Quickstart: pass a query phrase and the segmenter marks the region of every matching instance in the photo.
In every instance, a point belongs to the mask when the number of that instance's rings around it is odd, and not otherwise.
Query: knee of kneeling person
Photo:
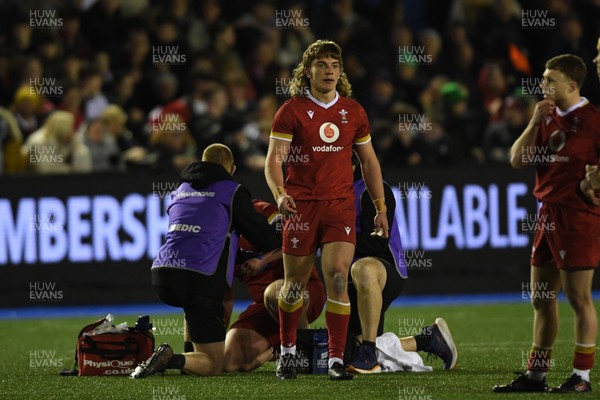
[[[353,264],[351,268],[351,275],[353,284],[358,288],[371,288],[376,285],[378,281],[378,277],[376,272],[376,266],[369,262],[365,260],[359,260]]]
[[[279,294],[278,292],[280,291],[283,285],[283,280],[277,280],[268,285],[265,289],[263,295],[263,301],[266,306],[277,303],[277,301]]]

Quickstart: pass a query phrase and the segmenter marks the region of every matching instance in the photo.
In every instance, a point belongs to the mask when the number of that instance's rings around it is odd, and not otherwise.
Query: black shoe
[[[588,392],[592,392],[591,384],[583,379],[577,374],[573,373],[564,383],[557,387],[550,390],[551,393],[569,393]]]
[[[493,389],[493,391],[498,393],[515,392],[547,392],[547,386],[545,376],[541,381],[537,381],[530,379],[523,373],[517,372],[519,376],[510,383],[506,385],[496,385]]]
[[[289,354],[284,354],[279,357],[276,373],[276,377],[283,380],[292,379],[296,379],[297,375],[296,368],[296,355],[287,353]]]
[[[162,344],[152,355],[149,359],[144,362],[140,363],[130,375],[130,378],[135,379],[143,378],[164,371],[169,361],[173,356],[173,351],[169,344]]]
[[[335,362],[328,370],[328,374],[331,380],[348,380],[353,379],[353,375],[346,371],[343,365],[339,362]]]
[[[456,366],[458,353],[450,331],[444,319],[442,318],[436,318],[435,323],[423,329],[425,335],[426,334],[431,335],[431,342],[429,347],[425,351],[435,358],[442,358],[444,369],[452,369]]]
[[[374,348],[369,348],[362,344],[359,348],[358,355],[354,361],[347,367],[347,371],[355,373],[368,374],[381,373],[381,368],[377,361],[377,357]]]

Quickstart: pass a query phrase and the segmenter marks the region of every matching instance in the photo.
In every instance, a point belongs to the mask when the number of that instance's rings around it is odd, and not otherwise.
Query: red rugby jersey
[[[283,104],[275,116],[272,127],[271,138],[291,142],[289,154],[280,156],[286,167],[285,191],[296,200],[329,200],[353,197],[353,174],[351,166],[352,146],[368,143],[371,139],[368,119],[365,111],[357,102],[336,93],[336,98],[328,104],[322,103],[309,94],[308,97],[293,97]]]
[[[551,115],[542,120],[535,148],[527,150],[523,159],[536,164],[536,182],[534,194],[539,201],[581,210],[586,210],[600,215],[600,207],[594,206],[585,199],[579,188],[579,183],[585,176],[585,164],[599,164],[600,148],[600,110],[583,98],[581,102],[564,112],[555,109]]]

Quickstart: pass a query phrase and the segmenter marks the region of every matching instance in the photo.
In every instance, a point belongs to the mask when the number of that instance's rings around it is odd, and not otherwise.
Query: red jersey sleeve
[[[356,103],[358,111],[358,116],[356,133],[354,137],[354,145],[361,145],[367,143],[371,140],[369,123],[367,115],[363,107]]]
[[[273,138],[288,141],[292,141],[295,130],[296,122],[295,114],[293,105],[288,100],[280,107],[275,116],[273,122],[270,137]]]

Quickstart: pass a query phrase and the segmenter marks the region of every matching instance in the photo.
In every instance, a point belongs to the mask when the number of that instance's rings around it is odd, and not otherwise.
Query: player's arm
[[[387,211],[385,200],[385,196],[380,165],[370,141],[362,144],[355,145],[356,152],[361,162],[362,175],[369,193],[376,209],[376,215],[374,219],[374,224],[377,231],[382,230],[384,238],[389,237],[389,225],[386,213]]]
[[[586,181],[588,181],[590,185],[593,190],[600,190],[600,167],[597,165],[586,165]]]
[[[525,168],[528,164],[524,161],[523,156],[527,151],[527,149],[533,147],[537,140],[540,126],[545,117],[551,114],[556,106],[553,100],[547,98],[537,103],[533,115],[524,131],[514,143],[510,150],[510,162],[512,167],[518,169]]]
[[[296,213],[296,207],[293,198],[287,195],[284,188],[283,159],[287,156],[291,142],[286,140],[279,139],[271,137],[265,164],[265,178],[277,204],[279,211],[283,214],[292,214]]]
[[[238,188],[233,198],[232,223],[232,227],[239,233],[247,238],[249,242],[257,247],[266,251],[270,251],[281,247],[281,236],[275,234],[272,226],[268,224],[267,220],[263,215],[256,212],[252,203],[250,194],[247,189],[242,186]]]
[[[388,245],[388,241],[382,239],[378,236],[371,235],[374,229],[374,219],[376,215],[375,207],[368,193],[362,193],[360,201],[361,210],[360,219],[358,223],[360,227],[360,232],[356,236],[356,248],[355,257],[377,256],[386,257],[389,252]],[[395,199],[391,188],[384,182],[384,188],[386,203],[388,221],[393,221],[395,210]]]
[[[600,170],[597,165],[586,165],[586,175],[584,179],[580,182],[580,188],[583,193],[588,200],[593,204],[600,207]]]

